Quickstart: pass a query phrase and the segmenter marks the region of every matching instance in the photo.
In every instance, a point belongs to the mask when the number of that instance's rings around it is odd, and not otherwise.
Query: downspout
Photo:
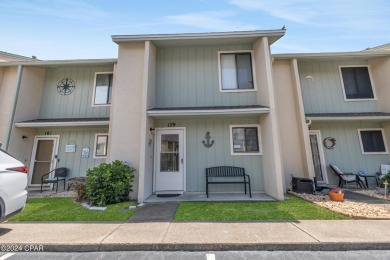
[[[13,100],[12,104],[13,104],[11,112],[8,123],[8,130],[5,137],[5,146],[2,148],[6,151],[8,151],[10,140],[11,133],[12,131],[15,114],[19,92],[21,84],[21,82],[23,67],[22,65],[18,65],[17,78]]]

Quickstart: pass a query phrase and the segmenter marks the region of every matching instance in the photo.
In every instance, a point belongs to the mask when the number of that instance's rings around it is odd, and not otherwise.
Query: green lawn
[[[175,215],[174,221],[225,221],[256,220],[336,220],[349,219],[348,217],[331,211],[291,195],[287,195],[288,200],[277,202],[184,202],[180,203]]]
[[[123,222],[133,215],[136,210],[130,210],[122,211],[121,208],[136,204],[133,202],[126,202],[110,205],[108,207],[105,211],[99,211],[84,209],[81,204],[74,202],[74,198],[36,198],[32,199],[28,199],[24,210],[7,221],[12,222],[101,222]]]

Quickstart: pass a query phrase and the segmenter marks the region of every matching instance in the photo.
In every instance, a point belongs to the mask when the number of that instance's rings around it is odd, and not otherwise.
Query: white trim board
[[[109,121],[74,121],[72,122],[25,122],[15,123],[16,128],[17,127],[25,127],[27,128],[32,127],[36,128],[47,127],[62,127],[81,126],[107,126],[109,125]]]
[[[195,110],[197,109],[191,110],[151,110],[147,111],[147,115],[150,116],[154,117],[173,116],[200,116],[205,115],[203,116],[218,115],[234,115],[257,114],[264,114],[269,113],[270,108],[244,108],[242,109],[221,109],[199,110]]]

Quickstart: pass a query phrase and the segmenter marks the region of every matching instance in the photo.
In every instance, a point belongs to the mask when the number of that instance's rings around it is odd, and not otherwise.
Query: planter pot
[[[330,193],[328,194],[331,200],[334,201],[343,201],[344,199],[344,193]]]
[[[379,194],[384,195],[385,193],[385,188],[380,187],[376,187],[376,191],[377,190]],[[387,188],[386,193],[386,195],[389,195],[389,188]]]

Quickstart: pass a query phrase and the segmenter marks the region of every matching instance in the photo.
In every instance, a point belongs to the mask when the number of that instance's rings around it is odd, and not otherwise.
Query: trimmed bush
[[[103,163],[96,167],[87,170],[86,196],[91,205],[103,206],[129,200],[129,194],[132,189],[132,185],[135,169],[124,163],[118,160],[108,164]]]

